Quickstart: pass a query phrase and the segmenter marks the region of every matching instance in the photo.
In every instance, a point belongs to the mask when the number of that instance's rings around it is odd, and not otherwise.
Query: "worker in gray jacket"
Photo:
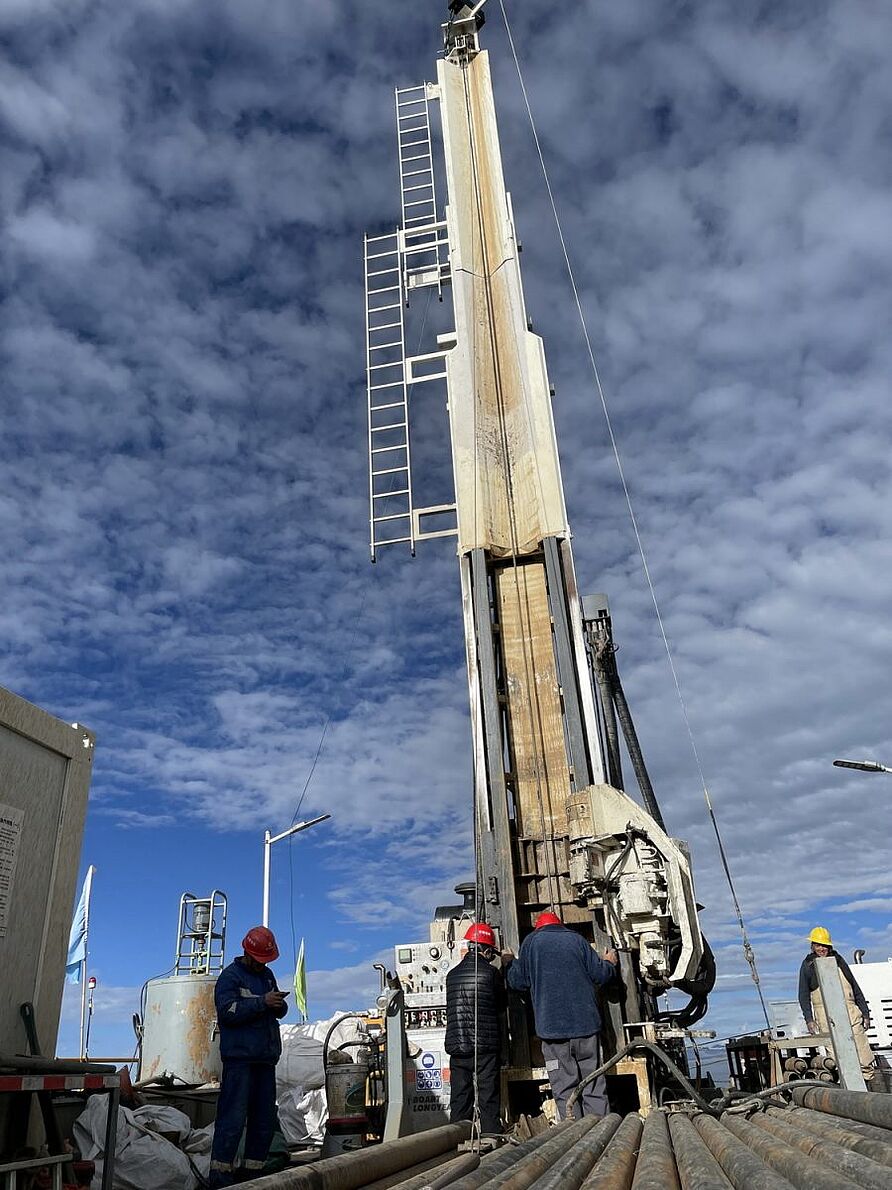
[[[601,1021],[597,999],[597,988],[615,977],[618,961],[616,951],[608,950],[601,957],[582,936],[566,928],[553,912],[544,912],[537,918],[534,931],[523,940],[516,961],[507,951],[502,958],[510,962],[507,972],[508,987],[531,994],[536,1032],[541,1040],[546,1069],[559,1116],[566,1119],[567,1099],[584,1077],[598,1068],[602,1061],[600,1038]],[[576,1106],[578,1114],[602,1117],[607,1114],[606,1078],[602,1075],[585,1088]]]

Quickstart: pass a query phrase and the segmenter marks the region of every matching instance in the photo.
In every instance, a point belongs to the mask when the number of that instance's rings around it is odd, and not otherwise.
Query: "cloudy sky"
[[[334,818],[274,852],[272,924],[282,939],[284,979],[295,937],[308,936],[311,1012],[363,1006],[376,985],[370,963],[423,931],[430,912],[470,870],[470,757],[457,570],[449,540],[427,544],[413,561],[393,550],[370,568],[367,554],[362,232],[391,230],[399,214],[391,89],[434,78],[444,4],[342,0],[130,0],[0,0],[2,480],[4,686],[98,733],[96,764],[83,860],[97,865],[91,964],[100,981],[93,1052],[132,1049],[128,1022],[143,980],[170,967],[179,893],[223,888],[230,897],[230,951],[259,915],[262,830],[288,825],[319,753],[299,814]],[[892,665],[890,401],[892,10],[883,0],[623,0],[543,6],[506,1],[688,709],[770,1000],[791,998],[809,926],[829,924],[844,952],[892,953],[888,778],[832,769],[835,755],[892,759],[887,681]],[[486,25],[531,317],[546,343],[581,587],[609,592],[625,682],[668,825],[692,844],[705,925],[719,957],[719,982],[709,1022],[723,1036],[760,1020],[581,338],[497,2]],[[76,1048],[76,1012],[67,1005],[59,1051]],[[418,429],[425,457],[445,459],[446,444]]]

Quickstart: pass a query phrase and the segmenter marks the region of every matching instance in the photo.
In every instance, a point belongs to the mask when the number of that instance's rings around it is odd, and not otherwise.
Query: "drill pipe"
[[[452,1185],[451,1190],[474,1190],[500,1175],[538,1150],[562,1138],[578,1127],[578,1123],[564,1121],[542,1133],[518,1145],[509,1145],[483,1160],[479,1169],[465,1175]],[[570,1143],[579,1132],[573,1131]]]
[[[468,1137],[470,1129],[468,1124],[446,1125],[379,1145],[332,1157],[300,1169],[289,1169],[254,1180],[255,1190],[357,1190],[371,1182],[409,1168],[440,1154],[453,1150]]]
[[[835,1072],[837,1069],[837,1064],[834,1058],[827,1055],[818,1055],[810,1060],[809,1066],[814,1070],[825,1070]]]
[[[813,1159],[804,1156],[789,1144],[768,1133],[764,1132],[753,1123],[738,1116],[733,1117],[726,1114],[722,1121],[726,1128],[747,1145],[768,1165],[801,1190],[856,1190],[858,1184],[835,1170],[829,1170]]]
[[[703,1114],[698,1114],[694,1119],[694,1126],[736,1190],[791,1190],[790,1183],[773,1170],[767,1167],[751,1149],[714,1118]]]
[[[424,1184],[424,1190],[443,1190],[443,1188],[451,1186],[462,1176],[477,1169],[481,1163],[481,1157],[479,1153],[471,1152],[462,1154],[439,1171],[435,1178],[428,1175],[428,1179]],[[407,1190],[407,1186],[400,1189]]]
[[[452,1153],[448,1152],[408,1167],[397,1172],[363,1185],[363,1190],[390,1190],[397,1187],[402,1190],[407,1186],[423,1187],[432,1179],[437,1176],[439,1172],[445,1165],[454,1159]]]
[[[581,1140],[601,1122],[598,1118],[590,1116],[574,1122],[564,1133],[514,1164],[507,1170],[485,1183],[485,1190],[525,1190],[551,1169],[555,1162],[577,1146]]]
[[[621,1124],[621,1117],[614,1113],[603,1118],[541,1177],[534,1183],[530,1190],[578,1190],[613,1136]]]
[[[797,1056],[785,1059],[784,1064],[784,1070],[804,1074],[808,1069],[808,1063],[805,1058]]]
[[[583,1184],[581,1190],[629,1190],[637,1157],[642,1129],[642,1124],[638,1115],[629,1115],[624,1118],[605,1151]]]
[[[453,1156],[448,1153],[426,1164],[420,1169],[416,1166],[363,1187],[363,1190],[410,1190],[439,1190],[439,1186],[449,1186],[451,1182],[470,1170],[477,1168],[481,1162],[481,1156],[474,1151]]]
[[[668,1126],[678,1169],[681,1190],[731,1190],[731,1184],[715,1158],[694,1128],[689,1116],[674,1111],[668,1118]]]
[[[794,1088],[792,1093],[794,1102],[800,1106],[892,1130],[892,1096],[875,1094],[868,1092],[852,1091],[836,1088],[822,1088]]]
[[[680,1190],[675,1157],[673,1153],[665,1112],[653,1110],[644,1121],[638,1157],[631,1190]]]
[[[792,1121],[758,1112],[750,1120],[755,1126],[768,1132],[829,1168],[837,1169],[843,1174],[868,1190],[888,1190],[890,1178],[888,1169],[867,1157],[842,1147],[830,1139],[822,1137],[808,1131],[800,1131]]]
[[[793,1107],[782,1110],[781,1114],[807,1130],[860,1153],[892,1169],[892,1136],[887,1130],[832,1116],[806,1108]],[[773,1115],[781,1109],[771,1108],[768,1113]]]

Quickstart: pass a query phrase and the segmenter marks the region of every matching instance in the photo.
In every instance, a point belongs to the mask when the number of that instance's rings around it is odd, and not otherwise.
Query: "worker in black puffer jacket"
[[[477,1088],[481,1134],[501,1133],[500,1104],[500,1060],[502,1021],[506,1000],[503,977],[492,964],[496,940],[492,928],[484,923],[475,923],[466,931],[467,955],[448,973],[446,981],[446,1025],[445,1048],[451,1059],[451,1099],[450,1122],[454,1123],[472,1119],[474,1106],[474,1067],[476,1054]]]

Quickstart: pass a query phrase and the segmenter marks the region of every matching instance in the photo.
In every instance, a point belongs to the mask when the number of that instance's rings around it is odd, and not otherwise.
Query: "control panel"
[[[401,981],[407,1007],[445,1007],[445,980],[449,971],[460,959],[459,947],[455,945],[450,949],[445,943],[425,942],[396,947],[396,963],[395,970]]]
[[[449,1058],[444,1049],[446,1021],[446,976],[463,956],[464,947],[457,943],[450,945],[442,940],[399,945],[395,949],[395,971],[403,987],[405,1021],[408,1055],[405,1066],[405,1089],[410,1132],[419,1132],[448,1122],[450,1097]]]

